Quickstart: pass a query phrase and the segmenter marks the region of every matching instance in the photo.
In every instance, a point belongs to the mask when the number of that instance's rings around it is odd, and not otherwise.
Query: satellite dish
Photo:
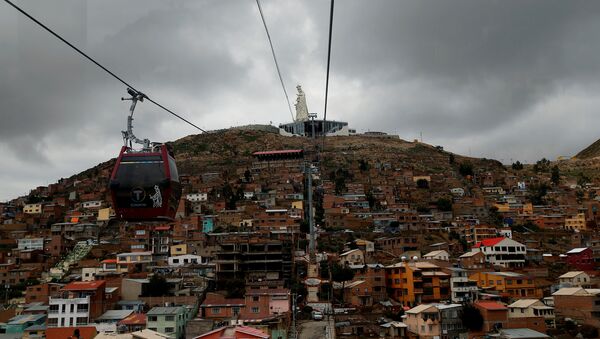
[[[416,260],[415,261],[419,259],[417,256],[413,256],[412,259],[412,260]]]

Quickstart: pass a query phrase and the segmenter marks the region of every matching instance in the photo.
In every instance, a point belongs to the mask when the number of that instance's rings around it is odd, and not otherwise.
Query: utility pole
[[[308,206],[308,217],[310,234],[309,237],[309,258],[312,263],[316,262],[315,239],[315,228],[313,214],[313,205],[312,174],[312,163],[305,163],[305,172],[307,176],[307,184]]]
[[[296,298],[297,298],[295,293],[293,293],[292,296],[292,324],[291,326],[289,338],[291,339],[295,339],[297,338],[296,319]]]
[[[314,121],[317,116],[317,113],[309,113],[308,115],[311,120],[312,134],[312,139],[315,139],[316,137],[315,132],[315,128]]]

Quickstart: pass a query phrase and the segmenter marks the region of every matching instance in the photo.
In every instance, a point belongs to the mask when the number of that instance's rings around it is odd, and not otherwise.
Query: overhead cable
[[[271,50],[273,58],[276,68],[280,81],[287,103],[289,111],[293,120],[294,120],[294,116],[289,99],[288,95],[282,76],[278,62],[276,56],[272,41],[265,19],[259,0],[256,0],[257,6],[262,20]]]
[[[7,3],[44,29],[67,45],[100,68],[117,80],[128,87],[138,93],[143,94],[143,93],[104,66],[81,50],[55,32],[44,24],[22,9],[9,0],[3,0]],[[203,132],[207,132],[188,120],[150,98],[144,94],[144,96],[146,99],[167,112],[192,126]]]
[[[322,131],[323,131],[323,148],[324,150],[325,143],[326,125],[326,121],[328,102],[329,75],[330,71],[331,50],[332,40],[333,12],[334,14],[334,0],[331,0],[330,15],[329,29],[328,48],[327,58],[326,79],[325,95],[324,106],[324,111]]]

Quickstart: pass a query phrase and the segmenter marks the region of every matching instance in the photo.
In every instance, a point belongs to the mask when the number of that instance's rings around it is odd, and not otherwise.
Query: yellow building
[[[173,256],[183,255],[187,254],[187,244],[179,244],[175,245],[172,245],[170,248],[170,255]]]
[[[302,211],[303,207],[303,202],[301,199],[300,201],[296,201],[292,202],[291,207],[293,209],[301,209]]]
[[[23,213],[28,214],[38,214],[42,213],[42,205],[41,203],[38,203],[34,204],[28,204],[24,205],[23,209]]]
[[[450,294],[450,275],[442,271],[440,267],[429,262],[400,262],[386,267],[386,286],[391,292],[392,298],[404,305],[414,306],[424,302],[437,302],[448,299]]]
[[[579,213],[575,215],[568,217],[565,218],[565,229],[572,230],[585,230],[587,229],[586,225],[586,221],[585,214],[583,213]]]
[[[108,221],[110,218],[115,216],[115,213],[113,209],[111,208],[106,208],[98,210],[98,216],[97,220],[100,221]]]
[[[535,286],[533,278],[514,272],[479,272],[469,276],[469,280],[477,282],[478,287],[489,292],[495,292],[504,297],[508,297],[517,299],[534,298],[538,299],[543,297],[543,291]]]

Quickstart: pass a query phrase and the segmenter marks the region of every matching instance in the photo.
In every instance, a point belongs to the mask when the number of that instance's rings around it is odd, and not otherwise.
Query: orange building
[[[514,272],[479,272],[469,276],[469,279],[477,282],[478,287],[479,287],[490,292],[494,292],[503,297],[508,297],[517,299],[526,298],[534,298],[538,299],[543,297],[543,291],[535,286],[533,278]]]
[[[423,302],[434,302],[449,299],[450,291],[450,276],[442,271],[440,267],[434,264],[427,262],[402,262],[386,267],[386,283],[388,290],[391,290],[391,297],[402,304],[412,306],[417,305]]]

